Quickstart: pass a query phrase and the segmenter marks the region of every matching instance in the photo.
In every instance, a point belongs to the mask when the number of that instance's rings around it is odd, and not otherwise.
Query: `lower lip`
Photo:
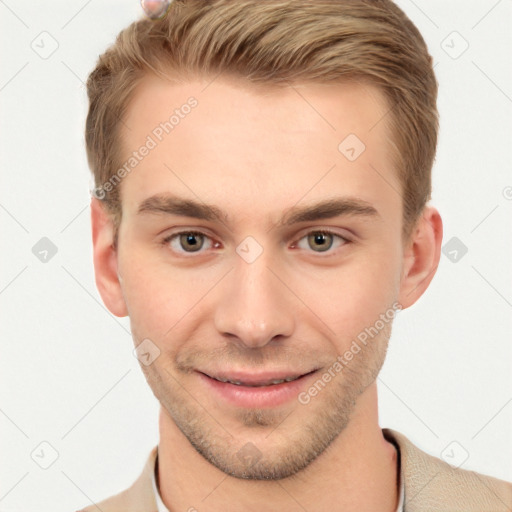
[[[293,399],[297,399],[298,395],[303,389],[308,381],[313,378],[317,372],[315,371],[299,378],[293,381],[268,386],[254,387],[233,384],[216,380],[202,373],[197,372],[200,378],[208,387],[225,400],[238,407],[256,408],[267,407],[273,407],[281,405]]]

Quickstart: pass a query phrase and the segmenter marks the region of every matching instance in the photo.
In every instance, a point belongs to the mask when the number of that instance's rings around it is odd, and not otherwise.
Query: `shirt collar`
[[[160,492],[158,487],[156,483],[156,476],[158,469],[158,447],[157,452],[155,460],[155,465],[154,470],[152,473],[152,485],[156,503],[157,505],[157,512],[170,512],[164,504],[161,498]]]

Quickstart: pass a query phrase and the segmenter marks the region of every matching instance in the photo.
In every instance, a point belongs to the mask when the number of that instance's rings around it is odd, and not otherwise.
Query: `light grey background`
[[[84,83],[97,58],[122,28],[142,14],[137,0],[64,0],[48,2],[0,0],[0,33],[3,63],[0,68],[1,156],[0,219],[4,262],[0,278],[1,335],[2,339],[0,417],[0,511],[72,511],[126,488],[140,472],[149,451],[158,441],[158,406],[134,357],[128,318],[118,319],[105,310],[94,283],[89,206],[90,176],[84,152],[83,131],[87,106]],[[400,430],[425,451],[461,463],[463,467],[512,481],[512,314],[512,243],[512,179],[510,153],[512,127],[511,0],[399,0],[399,4],[423,32],[433,56],[440,85],[439,106],[441,118],[440,144],[434,171],[433,205],[438,207],[444,219],[445,243],[456,236],[469,250],[454,263],[453,247],[449,245],[431,286],[417,304],[397,317],[387,359],[379,379],[381,426]],[[44,236],[50,239],[59,251],[44,264],[31,251]],[[47,470],[39,466],[51,463],[54,449],[60,455]]]

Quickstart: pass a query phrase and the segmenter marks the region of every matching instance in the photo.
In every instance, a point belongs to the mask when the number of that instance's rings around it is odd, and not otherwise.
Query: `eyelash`
[[[308,232],[304,235],[296,242],[293,243],[294,248],[302,240],[312,234],[332,235],[335,238],[339,238],[342,242],[342,246],[334,249],[330,248],[325,251],[307,251],[310,252],[315,253],[320,255],[324,253],[327,255],[319,257],[330,257],[337,250],[353,241],[336,232],[326,229],[316,229]],[[201,231],[190,230],[186,231],[180,231],[167,236],[161,240],[161,245],[164,246],[168,245],[173,239],[178,238],[182,235],[186,235],[203,236],[208,239],[212,239],[209,235]],[[201,254],[205,252],[200,249],[200,250],[196,252],[192,251],[192,252],[181,251],[180,254],[185,254],[190,255],[184,257],[192,257],[196,254]]]

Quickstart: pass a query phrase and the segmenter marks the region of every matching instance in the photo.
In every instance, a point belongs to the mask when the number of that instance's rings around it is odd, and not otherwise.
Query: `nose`
[[[227,336],[250,348],[261,347],[273,341],[277,337],[288,337],[293,333],[294,325],[294,307],[292,294],[277,276],[279,272],[273,268],[264,251],[255,261],[249,263],[237,257],[235,261],[235,269],[228,274],[219,291],[221,295],[215,313],[215,327],[221,335]]]

